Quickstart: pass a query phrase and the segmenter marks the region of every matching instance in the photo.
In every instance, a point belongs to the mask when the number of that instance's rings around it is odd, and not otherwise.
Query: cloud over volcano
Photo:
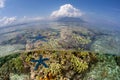
[[[78,9],[77,9],[70,4],[67,4],[60,6],[59,10],[54,11],[51,13],[51,17],[55,18],[64,17],[79,17],[83,15],[83,13]]]

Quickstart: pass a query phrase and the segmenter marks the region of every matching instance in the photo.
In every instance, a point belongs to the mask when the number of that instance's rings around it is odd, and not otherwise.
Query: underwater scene
[[[120,11],[119,0],[90,0],[92,1],[86,0],[55,0],[51,1],[47,0],[40,0],[42,1],[37,0],[31,1],[33,0],[0,0],[0,80],[120,80],[120,22]]]

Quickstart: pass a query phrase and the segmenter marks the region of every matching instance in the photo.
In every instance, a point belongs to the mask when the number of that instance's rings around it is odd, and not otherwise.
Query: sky
[[[84,18],[85,20],[93,22],[99,22],[103,23],[106,22],[114,24],[119,26],[120,18],[120,0],[0,0],[0,21],[1,25],[8,24],[9,24],[19,19],[21,19],[18,21],[35,20],[39,20],[43,18],[44,17],[51,17],[49,16],[56,17],[60,17],[66,15],[64,16],[73,17],[80,17],[80,16]]]

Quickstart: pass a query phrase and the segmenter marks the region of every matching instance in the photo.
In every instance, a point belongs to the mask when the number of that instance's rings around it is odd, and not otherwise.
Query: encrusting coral
[[[71,59],[72,65],[73,70],[74,70],[79,73],[80,73],[88,69],[88,63],[85,61],[81,60],[73,55]]]
[[[20,75],[25,75],[32,80],[81,80],[98,79],[105,79],[110,80],[109,75],[112,76],[116,75],[117,76],[112,79],[118,80],[120,76],[117,75],[120,73],[120,68],[118,65],[119,57],[115,58],[117,57],[112,56],[96,54],[94,52],[86,51],[65,50],[64,50],[35,50],[27,52],[23,52],[18,56],[16,56],[5,62],[6,63],[0,66],[2,66],[0,69],[0,79],[8,80],[9,79],[15,78],[16,74],[17,75],[20,77],[22,76]],[[31,60],[39,60],[39,56],[42,55],[43,57],[42,59],[48,58],[50,60],[45,61],[45,64],[48,65],[48,68],[45,68],[41,63],[35,71],[34,69],[37,63],[31,62]],[[111,70],[113,71],[111,74],[109,70]],[[100,70],[97,72],[95,71]],[[3,57],[2,59],[4,59]],[[28,78],[27,80],[29,80]],[[102,67],[104,68],[101,68]],[[94,76],[95,75],[97,76]]]
[[[97,59],[94,53],[93,53],[86,51],[77,51],[79,52],[72,50],[65,51],[63,50],[59,51],[58,49],[58,51],[52,50],[37,50],[33,51],[30,52],[26,53],[25,53],[23,62],[25,62],[24,65],[26,65],[30,67],[31,75],[34,75],[31,77],[35,80],[51,80],[49,79],[50,76],[52,80],[60,80],[62,78],[70,79],[70,78],[74,77],[74,76],[76,73],[80,75],[84,72],[88,70],[91,64],[94,64],[91,62],[96,62],[97,60]],[[31,62],[28,62],[33,59],[37,60],[39,57],[39,55],[41,55],[45,58],[50,58],[48,59],[50,60],[46,61],[46,64],[50,67],[46,68],[42,65],[39,65],[38,69],[36,70],[34,70],[34,68],[36,64]],[[71,70],[72,72],[74,74],[71,74]],[[49,76],[48,78],[48,74]],[[67,72],[69,73],[66,73]],[[69,76],[70,75],[72,76]]]
[[[15,74],[16,76],[16,72],[18,74],[25,74],[29,76],[33,80],[61,80],[76,79],[78,80],[79,78],[82,79],[82,77],[81,75],[90,68],[92,64],[96,63],[97,59],[95,54],[91,52],[87,51],[83,51],[67,50],[32,50],[34,51],[25,52],[21,53],[20,56],[13,58],[2,65],[2,68],[0,68],[0,71],[5,65],[6,67],[8,77],[12,76],[9,74]],[[48,68],[46,68],[41,64],[38,66],[36,70],[34,70],[35,67],[38,62],[34,63],[35,62],[31,62],[31,60],[39,60],[40,57],[38,56],[42,55],[44,57],[41,59],[50,59],[44,62],[46,63],[44,64],[48,65]],[[6,70],[2,70],[3,73]],[[7,78],[6,76],[5,78]],[[10,66],[7,66],[8,65]]]

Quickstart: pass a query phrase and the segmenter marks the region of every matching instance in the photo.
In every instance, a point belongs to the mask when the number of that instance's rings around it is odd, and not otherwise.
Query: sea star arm
[[[40,64],[44,64],[42,65],[46,67],[44,68],[46,68],[50,67],[43,62]]]
[[[46,58],[42,59],[42,61],[50,60],[48,59],[50,58]]]
[[[38,62],[34,68],[34,70],[37,70],[40,64]]]
[[[44,56],[40,55],[39,58],[39,60],[42,60],[42,57]]]
[[[38,62],[38,60],[29,60],[32,62]]]

